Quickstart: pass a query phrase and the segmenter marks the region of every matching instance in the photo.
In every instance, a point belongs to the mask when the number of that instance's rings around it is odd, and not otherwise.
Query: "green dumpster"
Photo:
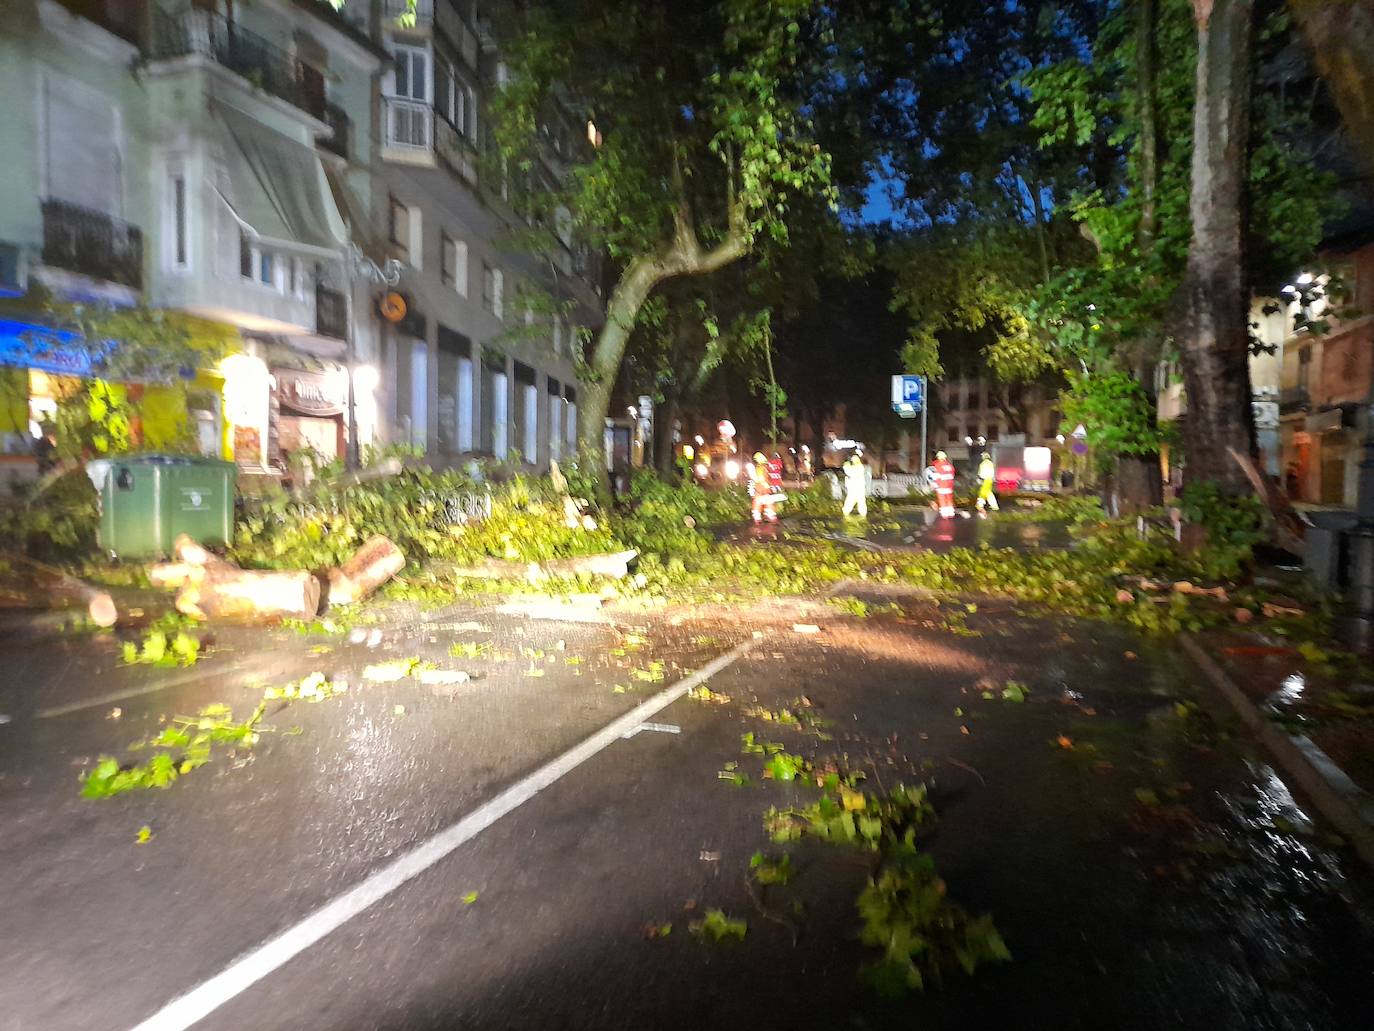
[[[206,545],[226,545],[231,538],[236,467],[232,462],[183,455],[141,454],[110,460],[101,492],[100,548],[118,558],[143,558],[170,555],[174,538],[183,533]]]

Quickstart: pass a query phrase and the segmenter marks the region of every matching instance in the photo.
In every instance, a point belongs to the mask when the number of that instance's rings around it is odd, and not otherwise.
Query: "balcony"
[[[383,158],[404,163],[437,165],[439,160],[469,182],[476,181],[477,151],[470,139],[429,104],[400,97],[383,97],[384,108],[383,127]]]
[[[139,45],[139,14],[138,5],[122,0],[58,0],[59,4],[75,15],[90,21],[131,44]]]
[[[142,290],[143,243],[140,229],[105,213],[84,208],[64,201],[45,199],[42,203],[43,239],[42,261],[45,265],[136,289]]]
[[[384,115],[385,145],[390,148],[422,152],[433,152],[433,134],[434,112],[428,103],[395,97],[384,97]]]
[[[320,146],[346,159],[349,158],[352,128],[351,120],[342,108],[332,103],[325,103],[324,120],[333,130],[331,137],[321,137],[318,142]]]
[[[202,10],[188,9],[177,14],[157,13],[150,56],[154,60],[193,56],[203,57],[240,76],[250,84],[322,121],[327,117],[322,73],[236,23]]]
[[[434,0],[414,0],[414,10],[412,15],[410,0],[382,0],[383,17],[386,21],[402,28],[426,28],[432,26],[434,19]]]
[[[343,293],[320,286],[316,290],[316,331],[318,335],[342,340],[347,338],[347,307],[346,298]]]
[[[1280,416],[1299,412],[1307,412],[1310,408],[1310,400],[1309,391],[1307,386],[1284,387],[1280,392],[1279,399],[1279,408]]]

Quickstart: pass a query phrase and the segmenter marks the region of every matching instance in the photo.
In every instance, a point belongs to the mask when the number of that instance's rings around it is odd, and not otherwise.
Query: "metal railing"
[[[192,55],[204,56],[245,79],[252,85],[323,120],[326,112],[323,97],[319,91],[306,88],[303,73],[303,63],[265,39],[236,23],[204,10],[187,9],[175,14],[158,11],[155,21],[150,57],[161,59]],[[316,71],[314,77],[322,83],[323,76]]]
[[[316,330],[319,335],[341,340],[347,338],[347,305],[344,293],[321,286],[316,287]]]
[[[319,145],[332,152],[348,159],[350,150],[352,126],[350,117],[336,104],[326,102],[324,110],[324,120],[333,130],[332,136],[318,139]]]
[[[1281,389],[1279,397],[1279,412],[1283,414],[1307,410],[1310,406],[1310,399],[1308,387],[1304,386],[1296,386]]]
[[[384,97],[384,111],[385,141],[387,146],[426,150],[433,150],[434,110],[428,103],[398,97]]]
[[[411,16],[411,5],[410,0],[383,0],[383,16],[393,21],[398,21],[403,26],[407,25]],[[414,0],[414,26],[427,26],[433,23],[434,16],[434,0]]]
[[[139,228],[107,214],[63,201],[50,199],[42,202],[43,232],[42,260],[46,265],[137,289],[142,289],[143,267],[143,239]]]

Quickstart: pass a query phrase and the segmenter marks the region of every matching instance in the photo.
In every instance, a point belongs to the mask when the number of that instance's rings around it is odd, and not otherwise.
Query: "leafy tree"
[[[580,408],[579,446],[590,455],[599,455],[611,393],[631,333],[647,299],[665,281],[713,273],[749,255],[760,239],[787,240],[789,206],[806,194],[832,195],[829,155],[817,143],[807,114],[813,59],[824,43],[825,20],[817,0],[709,0],[686,6],[659,0],[539,0],[506,12],[505,39],[510,75],[494,106],[499,159],[516,175],[530,172],[538,158],[540,116],[552,104],[565,102],[590,114],[600,135],[598,145],[582,157],[561,186],[535,190],[530,202],[550,212],[556,204],[568,210],[580,233],[622,267],[608,299],[606,323],[592,343]]]

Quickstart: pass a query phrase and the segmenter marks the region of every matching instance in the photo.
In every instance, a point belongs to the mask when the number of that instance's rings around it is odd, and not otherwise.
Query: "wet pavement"
[[[863,541],[878,547],[900,550],[916,548],[941,551],[962,547],[1012,548],[1017,550],[1064,549],[1072,547],[1074,541],[1064,524],[1003,518],[995,514],[985,516],[963,509],[953,517],[939,517],[933,509],[920,507],[896,507],[884,513],[870,513],[869,519],[805,516],[783,519],[783,531],[806,536]],[[723,527],[719,535],[724,539],[745,540],[777,536],[773,527]]]
[[[942,606],[885,592],[865,595],[870,607],[901,606],[866,619],[772,605],[687,620],[664,610],[617,624],[558,624],[458,609],[387,631],[378,648],[288,633],[230,635],[192,674],[231,669],[225,678],[172,681],[179,671],[122,671],[109,648],[78,637],[5,642],[0,743],[0,895],[7,900],[0,949],[0,1029],[129,1028],[477,807],[681,675],[745,640],[754,650],[708,682],[729,704],[682,699],[652,718],[667,728],[619,740],[208,1016],[204,1028],[702,1028],[727,1022],[772,1027],[1364,1028],[1374,1007],[1374,938],[1369,877],[1226,721],[1195,672],[1175,653],[1111,628],[1023,617],[1004,603]],[[939,819],[924,841],[958,902],[993,916],[1015,959],[901,1002],[880,1001],[862,982],[855,897],[873,868],[868,853],[809,840],[789,847],[797,873],[787,886],[749,888],[749,857],[770,846],[761,821],[766,808],[814,800],[816,790],[760,779],[761,759],[740,752],[747,731],[815,760],[869,771],[868,789],[928,780]],[[276,683],[317,667],[352,679],[348,694],[270,713],[262,743],[238,762],[216,760],[170,787],[95,802],[78,797],[78,776],[93,757],[156,730],[159,717],[222,701],[246,712],[261,694],[245,677]],[[363,664],[408,655],[471,670],[476,679],[447,698],[412,682],[361,684]],[[743,943],[705,944],[686,932],[689,921],[714,907],[749,923]],[[829,720],[832,742],[764,719],[758,711],[799,705]],[[171,680],[159,691],[46,716],[154,675]],[[453,642],[490,643],[495,654],[464,660],[447,654]],[[1030,689],[1025,703],[1002,701],[1000,687],[1012,679]],[[718,776],[730,761],[750,778],[741,788]],[[672,922],[672,935],[646,939],[644,927]]]

